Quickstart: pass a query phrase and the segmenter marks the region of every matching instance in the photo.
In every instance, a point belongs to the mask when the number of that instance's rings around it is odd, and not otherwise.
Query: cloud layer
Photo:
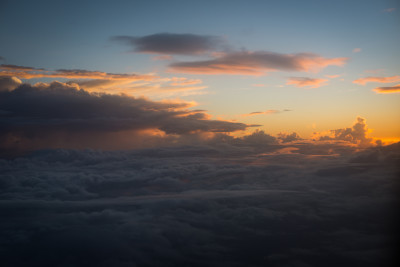
[[[284,146],[271,142],[266,146],[252,145],[254,140],[268,136],[259,132],[245,142],[230,145],[218,142],[214,144],[121,152],[58,150],[39,151],[29,156],[8,160],[0,160],[1,175],[0,208],[0,250],[2,254],[2,266],[183,266],[328,266],[391,266],[396,246],[398,198],[394,189],[398,184],[396,178],[399,154],[398,144],[387,147],[378,147],[356,152],[355,148],[341,145],[300,143]]]
[[[216,36],[199,35],[191,34],[162,33],[161,33],[154,34],[140,37],[130,36],[116,36],[111,39],[113,40],[122,42],[131,46],[135,52],[145,53],[162,54],[172,55],[176,54],[181,55],[185,55],[202,54],[206,52],[214,51],[223,43],[221,38]]]
[[[286,54],[282,54],[265,51],[259,51],[253,52],[245,51],[243,52],[235,52],[225,53],[214,59],[201,61],[181,62],[177,62],[170,64],[170,70],[179,72],[201,74],[223,74],[246,75],[262,75],[266,72],[281,70],[282,71],[299,71],[314,72],[331,65],[340,66],[344,65],[348,58],[325,58],[316,54],[308,53]]]

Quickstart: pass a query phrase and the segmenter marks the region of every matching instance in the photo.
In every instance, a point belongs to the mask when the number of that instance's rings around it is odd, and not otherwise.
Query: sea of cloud
[[[263,137],[261,132],[239,142],[215,140],[197,145],[122,151],[70,150],[44,150],[16,158],[0,160],[0,251],[2,266],[389,266],[394,263],[394,252],[398,245],[396,226],[398,219],[398,182],[399,144],[366,148],[340,143],[298,141],[283,143],[273,141],[260,145],[257,138]]]

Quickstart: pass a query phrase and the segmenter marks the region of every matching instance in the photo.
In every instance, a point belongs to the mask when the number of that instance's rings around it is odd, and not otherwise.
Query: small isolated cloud
[[[292,111],[288,109],[285,109],[281,111],[279,110],[274,110],[258,111],[245,114],[240,115],[242,116],[248,116],[263,115],[263,114],[266,115],[277,114],[283,112]]]
[[[357,117],[357,120],[351,128],[344,128],[332,130],[330,131],[330,135],[322,135],[316,132],[316,135],[320,137],[316,139],[323,141],[329,140],[344,141],[349,142],[363,147],[373,145],[373,139],[368,137],[367,136],[369,131],[365,119],[361,117]]]
[[[390,13],[395,11],[397,9],[395,8],[389,8],[382,10],[387,13]]]
[[[355,48],[351,51],[354,53],[358,53],[362,51],[362,49],[360,48]]]
[[[398,93],[400,93],[400,84],[398,84],[398,85],[386,87],[378,87],[373,89],[373,91],[374,91],[381,94]]]
[[[325,75],[325,77],[332,79],[337,78],[342,76],[339,74],[335,75]]]
[[[376,77],[368,76],[370,77],[360,78],[358,79],[353,81],[353,83],[357,84],[364,85],[370,82],[385,83],[399,82],[400,80],[400,76],[398,75],[394,76],[388,77]]]
[[[254,52],[246,51],[238,52],[225,53],[214,59],[201,61],[181,62],[176,62],[169,65],[171,71],[187,73],[204,74],[221,74],[244,75],[262,75],[267,72],[276,71],[292,71],[315,72],[330,65],[341,66],[345,64],[348,58],[325,58],[316,54],[310,53],[282,54],[265,51],[258,51]]]
[[[5,58],[1,56],[0,57],[0,61],[5,61]]]
[[[302,87],[317,88],[326,85],[327,79],[310,78],[306,77],[290,77],[287,81],[286,85],[293,85],[297,87]]]
[[[171,55],[175,54],[180,55],[190,55],[201,54],[216,50],[223,42],[222,38],[215,36],[188,34],[162,33],[154,34],[140,37],[132,36],[115,36],[110,39],[124,43],[133,47],[133,51],[141,53],[162,54]]]

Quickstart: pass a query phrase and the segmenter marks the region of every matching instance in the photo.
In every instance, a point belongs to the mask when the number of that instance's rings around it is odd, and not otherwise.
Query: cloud
[[[363,117],[358,117],[352,128],[343,128],[339,129],[331,130],[331,135],[320,136],[318,140],[331,140],[344,141],[352,143],[362,147],[369,146],[373,145],[373,139],[367,137],[369,131],[367,127],[366,121]]]
[[[370,82],[385,83],[399,82],[400,80],[400,76],[398,75],[394,76],[386,77],[376,77],[368,76],[370,77],[360,78],[358,79],[353,81],[353,83],[364,85]]]
[[[331,79],[337,78],[342,76],[340,75],[325,75],[325,77],[327,77]]]
[[[289,85],[293,85],[297,87],[302,87],[317,88],[326,85],[327,79],[310,78],[304,77],[290,77],[287,82],[286,84]]]
[[[9,64],[1,64],[0,67],[0,69],[6,70],[23,71],[42,71],[45,69],[40,68],[36,68],[24,66],[13,65]]]
[[[45,78],[54,78],[77,79],[101,79],[108,80],[131,81],[151,80],[157,78],[157,77],[153,75],[131,74],[123,74],[109,73],[98,71],[93,71],[77,69],[62,69],[51,71],[39,68],[28,67],[24,66],[8,65],[1,64],[0,67],[0,75],[5,76],[14,76],[22,79]]]
[[[116,94],[124,93],[129,94],[152,96],[161,96],[166,97],[174,95],[186,95],[206,93],[207,92],[198,92],[208,86],[198,85],[203,82],[199,79],[188,79],[184,77],[162,78],[152,74],[135,74],[109,73],[98,71],[93,71],[77,69],[61,69],[53,71],[22,66],[10,65],[0,65],[0,74],[6,77],[17,77],[22,79],[45,78],[56,78],[69,79],[66,84],[77,84],[81,88],[91,92],[99,92],[99,91]]]
[[[87,147],[102,147],[119,142],[113,138],[130,139],[126,137],[120,137],[122,133],[133,136],[143,131],[153,131],[159,135],[181,135],[199,133],[231,132],[246,129],[249,125],[241,123],[208,119],[208,115],[204,113],[188,110],[192,103],[173,101],[152,101],[142,98],[136,98],[125,95],[115,95],[99,93],[90,93],[82,89],[76,84],[68,84],[57,82],[53,82],[49,84],[39,83],[35,85],[23,84],[11,91],[0,90],[1,130],[2,141],[0,146],[14,148],[33,148],[61,146],[66,147],[84,147],[88,141]],[[126,142],[135,143],[135,138]],[[106,143],[102,138],[108,140]]]
[[[171,71],[200,74],[222,74],[245,75],[262,75],[266,72],[275,71],[299,71],[314,72],[331,65],[341,66],[345,64],[348,58],[325,58],[315,54],[309,53],[287,54],[282,54],[265,51],[260,51],[254,52],[244,51],[242,52],[237,52],[225,53],[214,59],[201,61],[183,62],[176,62],[169,65]]]
[[[351,51],[354,53],[358,53],[362,51],[362,49],[360,48],[355,48]]]
[[[0,61],[5,61],[6,59],[4,57],[0,56]]]
[[[389,8],[382,10],[387,13],[390,13],[395,11],[397,9],[395,8]]]
[[[373,89],[373,91],[377,92],[378,93],[384,94],[393,93],[400,93],[400,84],[398,84],[398,85],[386,87],[378,87]]]
[[[283,112],[292,111],[288,109],[283,109],[285,110],[274,110],[258,111],[245,114],[240,115],[243,116],[252,116],[266,114],[266,115],[282,113]]]
[[[278,137],[276,137],[284,143],[297,141],[303,139],[295,132],[294,132],[290,134],[286,133],[278,133]]]
[[[22,84],[22,81],[15,77],[1,77],[0,75],[0,91],[9,91],[13,90],[18,87],[18,86]]]
[[[119,41],[131,46],[135,52],[145,53],[160,54],[172,55],[176,54],[181,55],[192,55],[201,54],[215,50],[223,43],[222,38],[215,36],[188,34],[160,33],[140,37],[130,36],[118,36],[112,37],[112,40]]]
[[[256,149],[248,145],[254,140],[234,145],[222,144],[159,148],[132,151],[56,150],[37,151],[31,155],[10,160],[1,160],[0,221],[2,266],[84,266],[88,264],[95,266],[303,266],[390,266],[396,251],[398,198],[396,192],[399,145],[371,148],[357,152],[355,148],[343,147],[339,144],[301,144],[286,146],[275,144]],[[268,139],[266,135],[259,132],[253,138]]]
[[[174,86],[184,86],[200,84],[202,83],[202,80],[200,79],[189,79],[182,77],[174,77],[172,78],[171,79],[171,85]]]

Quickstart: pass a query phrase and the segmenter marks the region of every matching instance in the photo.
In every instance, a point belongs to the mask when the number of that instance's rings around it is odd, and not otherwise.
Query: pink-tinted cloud
[[[316,54],[310,53],[282,54],[265,51],[249,52],[251,51],[245,51],[243,52],[238,52],[226,53],[214,59],[202,61],[180,62],[173,63],[169,65],[171,71],[187,73],[204,74],[221,74],[244,75],[262,75],[267,72],[276,71],[293,71],[316,72],[330,65],[341,66],[345,64],[348,58],[325,58]]]
[[[394,76],[388,77],[376,77],[368,76],[370,77],[360,78],[358,79],[353,81],[353,83],[364,85],[367,83],[371,82],[386,83],[399,82],[400,80],[400,76],[398,75]]]
[[[269,115],[276,114],[284,112],[291,111],[290,109],[286,109],[282,110],[274,110],[258,111],[245,114],[240,115],[242,116],[246,116],[245,117],[249,116],[262,115]]]
[[[378,87],[373,89],[373,91],[374,91],[381,94],[398,93],[400,93],[400,84],[398,84],[394,86],[384,87]]]
[[[297,87],[302,87],[317,88],[326,85],[327,79],[310,78],[304,77],[290,77],[287,82],[286,84],[289,85],[293,85]]]
[[[362,49],[360,48],[354,48],[352,52],[354,53],[358,53],[362,51]]]
[[[332,79],[340,77],[342,75],[336,74],[338,75],[325,75],[325,77]]]

